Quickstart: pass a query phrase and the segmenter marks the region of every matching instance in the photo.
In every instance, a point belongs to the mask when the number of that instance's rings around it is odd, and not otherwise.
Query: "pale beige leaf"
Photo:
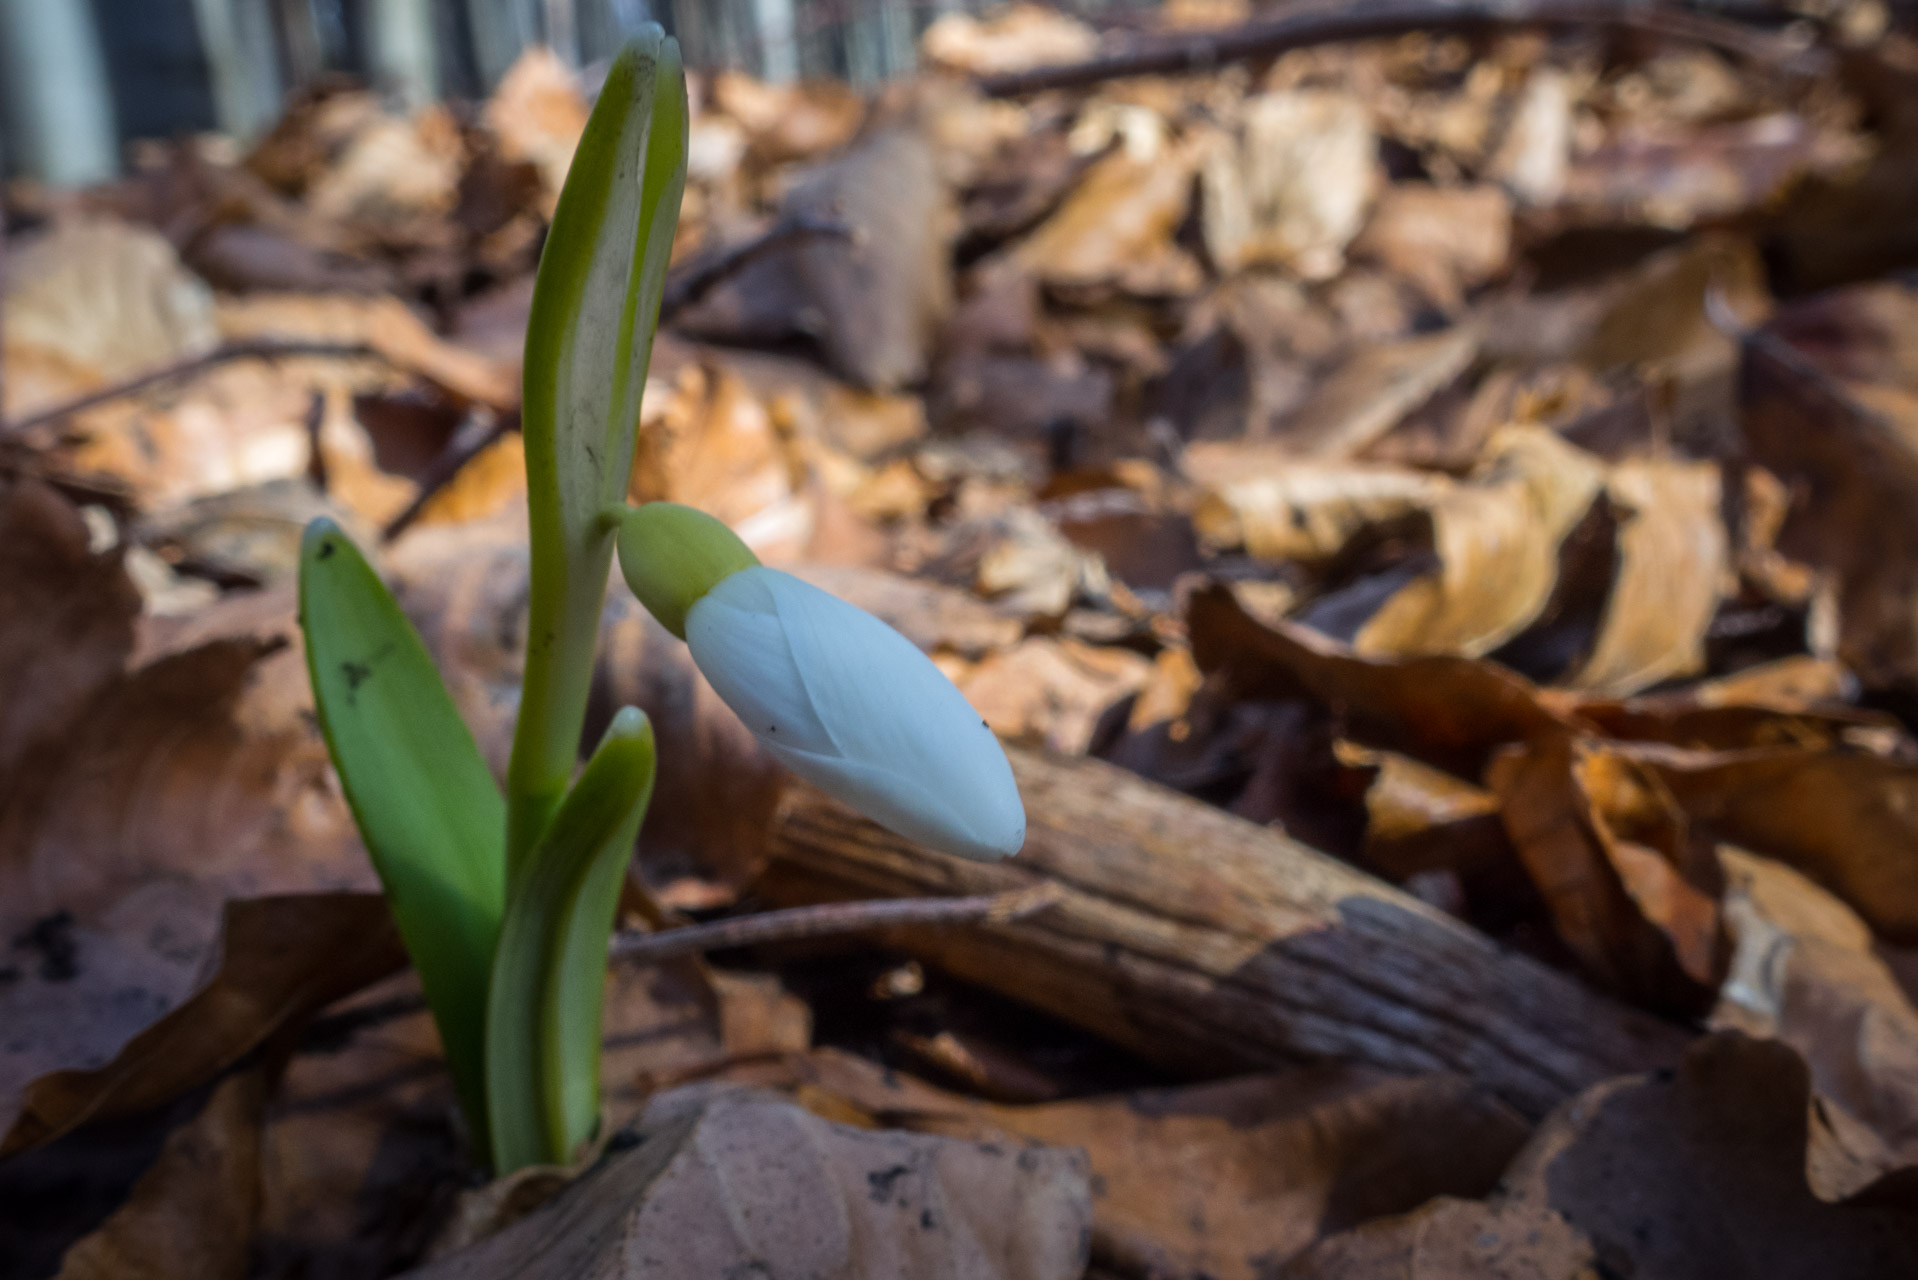
[[[1559,544],[1589,509],[1603,482],[1600,464],[1544,428],[1511,426],[1495,434],[1477,471],[1468,482],[1441,495],[1429,509],[1439,570],[1403,586],[1372,617],[1355,637],[1355,651],[1366,656],[1453,653],[1479,657],[1514,636],[1542,613],[1557,582]]]
[[[1214,548],[1244,547],[1249,554],[1264,560],[1322,561],[1334,556],[1360,529],[1430,508],[1452,487],[1448,478],[1431,473],[1374,465],[1301,462],[1271,442],[1218,441],[1193,443],[1184,451],[1183,470],[1203,488],[1193,519],[1200,536]]]
[[[1720,514],[1721,486],[1717,464],[1635,459],[1619,465],[1607,481],[1608,496],[1624,514],[1617,536],[1618,571],[1593,651],[1568,683],[1574,687],[1612,695],[1628,694],[1670,678],[1696,673],[1704,664],[1704,639],[1718,605],[1729,564],[1729,545]]]

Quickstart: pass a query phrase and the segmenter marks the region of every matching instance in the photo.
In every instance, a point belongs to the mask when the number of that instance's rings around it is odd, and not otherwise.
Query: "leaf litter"
[[[1036,6],[941,18],[923,38],[925,71],[868,100],[842,86],[699,77],[688,193],[629,493],[713,510],[760,552],[876,612],[933,655],[1015,750],[1035,833],[1020,861],[980,871],[890,844],[784,778],[623,588],[608,597],[593,715],[635,701],[660,729],[662,778],[621,922],[634,931],[800,903],[1053,885],[1053,906],[1017,921],[901,926],[646,965],[614,961],[601,1144],[579,1167],[483,1186],[432,1033],[312,722],[288,588],[299,527],[326,513],[379,553],[493,769],[503,768],[526,636],[517,360],[538,248],[589,100],[560,59],[529,52],[485,103],[400,114],[350,85],[308,90],[250,152],[169,143],[118,184],[75,194],[8,188],[0,477],[0,1203],[77,1206],[0,1225],[0,1270],[25,1275],[687,1275],[1058,1277],[1908,1275],[1918,1264],[1915,786],[1918,330],[1911,235],[1913,38],[1906,17],[1865,0],[1804,11],[1471,20],[1415,6],[1370,26],[1197,3],[1095,24]]]

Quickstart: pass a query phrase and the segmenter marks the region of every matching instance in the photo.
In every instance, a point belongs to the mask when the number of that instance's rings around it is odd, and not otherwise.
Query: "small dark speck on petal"
[[[318,559],[324,560],[330,558],[335,552],[337,548],[336,544],[332,540],[322,541],[318,555]]]

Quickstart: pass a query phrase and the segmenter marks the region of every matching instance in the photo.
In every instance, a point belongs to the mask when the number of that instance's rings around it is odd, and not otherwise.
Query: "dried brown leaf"
[[[1527,1280],[1589,1280],[1607,1274],[1674,1280],[1707,1275],[1734,1280],[1903,1276],[1918,1265],[1918,1218],[1906,1174],[1882,1180],[1846,1204],[1829,1204],[1814,1195],[1806,1170],[1817,1167],[1834,1140],[1814,1103],[1807,1067],[1789,1046],[1724,1032],[1698,1041],[1675,1073],[1623,1078],[1595,1086],[1554,1112],[1507,1171],[1500,1193],[1483,1203],[1440,1202],[1399,1220],[1376,1223],[1325,1242],[1285,1274],[1312,1277],[1411,1276],[1447,1280],[1493,1276]]]
[[[1354,651],[1364,656],[1456,653],[1471,657],[1487,653],[1518,633],[1543,611],[1558,580],[1559,543],[1585,515],[1603,482],[1599,463],[1543,428],[1511,426],[1495,434],[1470,481],[1442,493],[1428,510],[1439,569],[1400,588],[1374,613],[1354,638]]]
[[[1755,458],[1794,490],[1794,500],[1779,537],[1779,550],[1835,581],[1839,608],[1838,657],[1870,686],[1918,680],[1918,635],[1911,601],[1918,592],[1918,520],[1910,495],[1918,491],[1918,462],[1911,435],[1918,413],[1910,398],[1918,373],[1909,335],[1918,329],[1918,295],[1909,289],[1884,284],[1834,292],[1794,305],[1745,343],[1739,384],[1744,430]]]
[[[1034,636],[990,656],[957,679],[958,686],[990,726],[1003,737],[1030,742],[1062,754],[1082,754],[1090,746],[1096,725],[1109,707],[1145,687],[1152,662],[1129,649],[1093,646],[1071,639]]]
[[[214,1090],[197,1116],[170,1134],[157,1159],[136,1183],[129,1198],[99,1228],[73,1245],[65,1254],[57,1280],[172,1280],[183,1275],[212,1280],[241,1280],[248,1272],[253,1232],[260,1206],[259,1164],[261,1111],[266,1088],[262,1069],[254,1067],[229,1077]]]
[[[1374,1221],[1325,1240],[1283,1270],[1284,1280],[1601,1280],[1603,1274],[1590,1242],[1553,1210],[1526,1204],[1491,1204],[1440,1197],[1410,1214]]]
[[[1881,1175],[1918,1162],[1918,1014],[1888,966],[1875,952],[1869,928],[1847,906],[1810,880],[1777,862],[1724,845],[1718,852],[1728,877],[1724,911],[1737,947],[1712,1022],[1756,1035],[1776,1037],[1798,1050],[1808,1064],[1827,1122],[1856,1149],[1839,1169],[1810,1168],[1813,1188],[1824,1200],[1841,1200]],[[1833,1111],[1840,1111],[1868,1130],[1865,1142],[1842,1127]]]
[[[1387,187],[1351,251],[1357,257],[1370,259],[1411,280],[1429,299],[1450,312],[1462,305],[1466,293],[1492,279],[1505,269],[1511,254],[1512,222],[1511,200],[1500,187],[1485,185],[1452,188],[1413,183],[1396,183]]]
[[[1359,231],[1380,181],[1377,140],[1366,105],[1353,93],[1322,89],[1268,93],[1243,102],[1243,133],[1235,139],[1214,135],[1203,162],[1205,241],[1212,260],[1227,272],[1254,265],[1282,265],[1309,279],[1330,279],[1342,268],[1345,248]]]
[[[1138,154],[1123,146],[1092,165],[1060,207],[1016,247],[1015,260],[1032,276],[1056,285],[1083,286],[1117,283],[1146,292],[1192,292],[1201,284],[1199,269],[1171,240],[1189,210],[1194,159],[1189,150],[1158,138]]]
[[[90,703],[120,675],[133,644],[134,622],[140,611],[140,597],[116,555],[94,553],[85,521],[67,500],[37,480],[0,474],[0,809],[15,800],[16,772],[33,752],[66,735]]]
[[[1451,487],[1445,476],[1377,465],[1301,462],[1270,442],[1219,441],[1194,443],[1185,449],[1181,467],[1203,490],[1194,514],[1195,527],[1207,544],[1220,549],[1242,546],[1259,559],[1322,562],[1336,555],[1360,530],[1432,508]]]
[[[1601,981],[1653,1007],[1691,1013],[1709,1006],[1729,955],[1717,906],[1718,870],[1709,848],[1696,844],[1682,814],[1653,773],[1593,742],[1557,736],[1508,751],[1493,762],[1487,780],[1500,799],[1505,827],[1527,870],[1544,897],[1560,937]]]
[[[1192,594],[1187,612],[1194,657],[1202,671],[1221,674],[1240,698],[1307,693],[1348,719],[1355,735],[1393,747],[1467,777],[1475,776],[1487,754],[1500,745],[1558,733],[1580,722],[1547,701],[1535,686],[1510,670],[1488,661],[1448,656],[1367,659],[1299,623],[1253,616],[1230,585],[1212,584]]]
[[[1692,817],[1720,837],[1748,849],[1781,860],[1832,890],[1888,940],[1906,943],[1918,938],[1918,873],[1910,854],[1918,838],[1918,766],[1865,751],[1780,748],[1710,753],[1645,746],[1633,751],[1659,777]]]
[[[1315,386],[1300,406],[1276,431],[1277,440],[1296,457],[1329,460],[1350,458],[1362,452],[1465,373],[1479,352],[1481,337],[1469,323],[1439,332],[1362,346]]]
[[[553,50],[536,44],[520,55],[502,78],[485,106],[482,118],[498,144],[501,155],[508,160],[531,163],[538,168],[546,194],[548,213],[555,204],[590,109],[576,76]]]
[[[103,218],[65,220],[42,235],[10,247],[3,308],[7,396],[0,413],[15,418],[107,384],[206,352],[217,343],[212,294],[205,284],[182,266],[172,245],[155,230]]]
[[[0,1154],[46,1143],[82,1123],[138,1113],[185,1093],[233,1064],[277,1031],[399,969],[406,961],[382,898],[368,894],[309,894],[236,901],[226,905],[219,947],[219,967],[210,980],[173,1006],[172,974],[155,983],[136,949],[109,935],[99,944],[82,932],[83,990],[62,990],[63,983],[9,994],[8,1025],[32,1031],[32,1040],[14,1045],[0,1062],[0,1119],[6,1123]],[[164,947],[170,929],[180,946],[198,922],[161,915],[144,922]]]
[[[1729,547],[1720,512],[1721,488],[1716,464],[1630,460],[1615,468],[1606,482],[1607,495],[1621,515],[1617,536],[1618,568],[1593,651],[1568,681],[1574,687],[1612,695],[1627,694],[1674,677],[1692,674],[1704,665],[1704,641],[1729,571]]]
[[[734,1095],[702,1104],[660,1098],[639,1146],[611,1158],[548,1206],[471,1248],[410,1274],[420,1280],[504,1277],[631,1280],[699,1275],[760,1275],[772,1280],[821,1275],[873,1280],[909,1275],[934,1280],[1069,1280],[1083,1273],[1091,1209],[1083,1155],[1034,1146],[1024,1149],[905,1133],[864,1131],[828,1123],[785,1101]]]
[[[1909,1185],[1888,1181],[1849,1204],[1831,1205],[1814,1196],[1806,1169],[1831,1138],[1813,1107],[1809,1073],[1797,1054],[1786,1045],[1724,1033],[1698,1041],[1674,1075],[1628,1078],[1596,1086],[1549,1119],[1506,1175],[1504,1200],[1554,1210],[1587,1237],[1611,1271],[1656,1280],[1708,1275],[1733,1280],[1901,1276],[1918,1269],[1918,1211],[1914,1211]]]
[[[935,1090],[843,1054],[823,1050],[802,1064],[800,1097],[814,1107],[824,1091],[892,1124],[976,1138],[997,1131],[1086,1151],[1094,1179],[1093,1250],[1100,1259],[1140,1273],[1259,1280],[1319,1236],[1379,1215],[1404,1211],[1433,1195],[1475,1195],[1487,1190],[1527,1137],[1528,1127],[1501,1104],[1454,1076],[1392,1077],[1358,1067],[1325,1068],[1033,1106],[992,1106]]]

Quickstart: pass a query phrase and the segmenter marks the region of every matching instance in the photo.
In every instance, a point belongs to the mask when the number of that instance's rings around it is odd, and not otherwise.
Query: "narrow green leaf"
[[[688,109],[678,44],[653,27],[626,48],[613,63],[574,157],[541,259],[530,314],[524,360],[523,416],[532,552],[527,666],[509,779],[508,863],[515,870],[562,798],[576,761],[613,540],[599,513],[625,497],[644,382],[685,181]]]
[[[494,963],[487,1028],[488,1101],[496,1175],[535,1163],[567,1163],[597,1124],[602,1001],[610,938],[624,876],[653,787],[656,749],[651,724],[637,708],[622,708],[515,880]]]
[[[485,1142],[484,1021],[494,950],[505,908],[504,800],[417,633],[363,555],[331,520],[320,519],[307,526],[301,551],[300,615],[319,722],[363,840],[367,846],[444,1042],[447,1059],[477,1141]]]

